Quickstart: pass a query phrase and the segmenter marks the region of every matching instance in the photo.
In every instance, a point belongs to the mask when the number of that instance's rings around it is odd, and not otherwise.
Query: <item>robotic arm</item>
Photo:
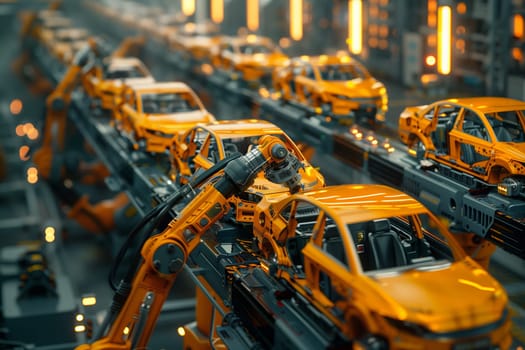
[[[143,46],[145,42],[145,36],[135,36],[133,37],[126,37],[115,50],[111,53],[110,57],[115,58],[130,56],[130,52],[136,52],[140,50]],[[131,54],[134,56],[139,56],[136,54]]]
[[[67,115],[73,92],[78,86],[82,85],[86,91],[92,89],[87,82],[89,77],[100,76],[105,68],[104,57],[123,57],[129,50],[141,46],[144,41],[144,37],[131,37],[124,40],[116,50],[112,52],[103,41],[93,38],[89,39],[88,44],[77,52],[72,63],[65,73],[62,79],[46,100],[46,107],[45,126],[42,146],[35,153],[33,158],[41,176],[52,181],[60,179],[64,171],[64,161],[61,157],[65,147],[66,127]]]
[[[278,138],[271,136],[264,136],[259,141],[259,145],[247,154],[228,163],[216,181],[208,183],[200,193],[171,221],[163,232],[148,239],[141,249],[142,261],[130,286],[129,293],[125,293],[120,301],[123,305],[116,313],[112,311],[114,319],[104,326],[102,337],[91,344],[80,345],[77,350],[145,348],[148,342],[163,304],[177,276],[182,270],[189,255],[200,242],[200,237],[229,211],[228,199],[249,187],[259,172],[263,170],[268,178],[286,184],[293,193],[300,187],[300,176],[287,165],[292,156]]]
[[[64,150],[65,145],[66,123],[69,104],[70,104],[73,90],[80,84],[82,76],[88,73],[85,71],[91,69],[90,64],[93,58],[93,54],[98,55],[99,46],[95,40],[90,40],[88,45],[77,52],[72,63],[55,89],[46,99],[46,108],[45,125],[42,146],[35,153],[33,157],[34,162],[39,169],[39,174],[43,177],[50,180],[56,180],[60,179],[63,171],[63,163],[59,160]]]

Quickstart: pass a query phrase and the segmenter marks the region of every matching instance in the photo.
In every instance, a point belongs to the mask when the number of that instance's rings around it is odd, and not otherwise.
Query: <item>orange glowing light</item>
[[[211,3],[211,18],[214,23],[222,23],[222,22],[224,18],[224,0],[212,0]]]
[[[38,171],[36,167],[31,167],[27,169],[27,175],[30,176],[36,176],[38,175]]]
[[[465,40],[461,39],[458,39],[456,42],[456,49],[461,53],[465,53],[465,49],[466,45]]]
[[[190,16],[194,14],[195,12],[195,0],[182,0],[182,12],[183,12],[185,16]]]
[[[463,2],[461,2],[457,4],[456,9],[457,13],[460,14],[465,14],[467,11],[467,7],[465,3]]]
[[[374,24],[370,24],[372,25],[369,25],[368,30],[369,34],[372,35],[377,35],[378,33],[378,25]]]
[[[211,75],[213,72],[213,67],[209,64],[204,64],[201,66],[201,70],[204,74],[208,75]]]
[[[303,33],[303,4],[302,0],[290,0],[290,36],[292,39],[297,41],[302,39]]]
[[[259,27],[259,0],[247,0],[247,26],[249,30],[253,31],[257,31]]]
[[[437,65],[438,72],[445,75],[451,73],[451,46],[452,36],[451,32],[452,15],[450,6],[439,6],[438,11],[438,25],[437,29],[438,35],[438,43],[437,50],[438,54]]]
[[[25,161],[29,160],[29,156],[28,154],[30,150],[29,146],[25,145],[24,145],[19,148],[19,156],[20,160]]]
[[[354,54],[360,54],[362,50],[362,19],[363,15],[362,10],[362,0],[349,0],[348,3],[348,43],[349,51]]]
[[[523,62],[523,53],[521,49],[517,47],[514,47],[512,50],[512,55],[513,59],[521,62],[522,60]]]
[[[439,78],[437,74],[423,74],[420,79],[422,84],[425,85],[436,82]]]
[[[428,13],[427,18],[427,23],[429,27],[435,27],[437,22],[437,18],[436,14],[437,8],[437,0],[429,0],[428,3],[427,9]]]
[[[437,44],[437,36],[434,34],[432,34],[427,37],[427,45],[430,47],[435,47]]]
[[[24,134],[26,134],[27,135],[33,128],[34,130],[34,127],[32,123],[25,123],[23,126],[23,130]]]
[[[429,27],[434,27],[436,26],[437,18],[436,14],[432,13],[429,13],[428,16],[428,23]]]
[[[19,124],[19,126],[18,124],[15,130],[16,134],[16,135],[21,137],[25,135],[24,129],[24,125],[23,124]]]
[[[379,36],[382,37],[387,37],[388,35],[388,26],[384,25],[381,25],[379,29]]]
[[[182,327],[178,327],[177,332],[180,335],[178,336],[184,337],[186,333],[185,334],[185,329]]]
[[[524,19],[522,15],[520,14],[515,14],[513,17],[513,36],[519,39],[523,39],[524,37]]]
[[[378,17],[379,13],[379,10],[377,6],[370,6],[369,8],[369,12],[370,16],[375,18]]]
[[[20,113],[22,111],[23,105],[22,101],[19,99],[16,99],[12,100],[9,107],[11,114],[16,115]]]
[[[39,135],[39,131],[35,128],[33,128],[27,133],[27,137],[31,140],[35,140],[38,139]]]
[[[430,55],[425,58],[425,63],[429,66],[434,66],[436,64],[436,60],[435,56],[431,55]]]
[[[31,184],[34,184],[38,182],[38,176],[34,175],[36,176],[28,175],[27,178],[27,182]]]
[[[291,44],[291,40],[290,39],[286,37],[282,37],[279,41],[279,46],[282,48],[289,48]]]

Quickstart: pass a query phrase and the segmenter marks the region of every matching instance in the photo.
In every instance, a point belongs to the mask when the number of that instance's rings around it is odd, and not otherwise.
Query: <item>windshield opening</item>
[[[408,268],[426,266],[441,265],[445,262],[451,262],[455,259],[453,251],[449,243],[449,234],[440,231],[440,227],[428,214],[420,214],[385,218],[364,222],[348,224],[348,228],[355,245],[363,271],[368,272],[396,268]]]
[[[188,112],[199,110],[200,107],[193,96],[189,93],[185,92],[183,93],[166,93],[144,94],[142,96],[142,105],[143,113],[152,114],[168,114]]]
[[[524,111],[519,110],[517,111],[505,111],[485,114],[495,134],[497,141],[502,142],[525,142],[524,122]]]
[[[259,53],[264,54],[273,53],[271,52],[276,51],[271,47],[265,45],[259,44],[247,44],[239,46],[239,49],[242,54],[248,55],[259,54]]]
[[[332,65],[324,65],[318,67],[320,73],[323,80],[332,81],[346,81],[356,79],[358,78],[363,79],[367,78],[366,72],[358,66],[350,64],[336,64]]]

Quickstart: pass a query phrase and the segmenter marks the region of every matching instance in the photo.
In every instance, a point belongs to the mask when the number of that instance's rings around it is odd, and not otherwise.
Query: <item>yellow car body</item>
[[[373,337],[387,349],[432,349],[491,348],[508,349],[512,341],[506,292],[499,283],[465,253],[441,222],[421,204],[411,197],[395,189],[381,185],[339,185],[293,195],[279,201],[263,198],[255,210],[254,232],[261,254],[267,258],[269,269],[278,278],[284,279],[329,319],[351,340]]]
[[[386,88],[383,83],[372,77],[365,67],[356,60],[348,56],[322,56],[302,56],[298,58],[291,59],[284,67],[275,69],[272,79],[274,90],[279,93],[284,101],[293,101],[318,110],[322,113],[334,116],[341,121],[356,119],[364,119],[371,124],[384,121],[386,112],[388,108],[388,97]]]
[[[199,23],[189,22],[174,32],[170,38],[170,47],[174,50],[185,55],[188,59],[192,59],[198,61],[203,61],[210,58],[210,49],[217,43],[219,32],[218,26],[211,22]]]
[[[245,120],[224,120],[195,126],[179,136],[174,138],[170,153],[172,164],[171,177],[180,184],[186,183],[193,176],[212,167],[216,163],[236,152],[246,154],[261,136],[272,135],[281,139],[289,151],[298,159],[302,166],[299,170],[303,190],[320,188],[325,186],[324,178],[320,172],[310,165],[297,146],[282,129],[267,121],[255,119]],[[246,191],[246,195],[233,199],[236,212],[235,217],[238,222],[252,222],[255,203],[262,196],[278,197],[287,196],[289,192],[288,188],[282,185],[276,184],[266,179],[262,173],[256,179],[253,185]]]
[[[86,29],[80,28],[64,28],[55,31],[52,37],[46,43],[51,54],[62,63],[66,64],[70,64],[76,52],[88,43],[89,33]]]
[[[224,70],[229,71],[234,75],[238,75],[240,79],[250,82],[261,82],[261,80],[270,80],[273,70],[277,67],[281,67],[288,60],[288,56],[282,53],[280,50],[270,38],[253,35],[248,35],[240,37],[234,37],[226,36],[220,37],[219,42],[212,50],[212,63],[214,67]]]
[[[194,91],[187,84],[180,82],[157,82],[149,84],[131,84],[124,90],[122,103],[116,116],[117,128],[129,134],[137,147],[141,147],[147,152],[164,153],[169,147],[173,136],[183,132],[197,124],[215,121],[214,117],[207,111]]]
[[[44,16],[38,16],[33,27],[32,32],[33,37],[38,40],[44,45],[52,40],[56,31],[63,29],[71,28],[73,24],[71,20],[60,15],[55,13],[55,11],[50,12],[44,12],[47,14]]]
[[[84,85],[87,92],[92,98],[96,98],[100,100],[100,107],[107,110],[115,110],[120,105],[123,91],[127,85],[148,84],[156,81],[148,69],[140,59],[133,57],[108,57],[104,69],[97,71],[98,74],[88,75]]]
[[[509,98],[495,97],[473,97],[467,98],[450,99],[438,101],[428,105],[408,107],[400,114],[398,131],[401,141],[408,145],[410,151],[420,158],[430,159],[475,177],[490,184],[499,184],[504,180],[522,182],[525,175],[525,102]]]

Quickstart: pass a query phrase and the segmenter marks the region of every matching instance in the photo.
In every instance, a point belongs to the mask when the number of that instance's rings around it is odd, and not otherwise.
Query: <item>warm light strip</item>
[[[524,19],[522,15],[520,14],[514,14],[513,19],[513,35],[519,39],[523,39],[524,35]]]
[[[353,54],[360,54],[362,50],[362,0],[348,0],[348,16],[349,20],[348,27],[348,41],[349,51]]]
[[[211,0],[211,18],[213,22],[218,24],[223,22],[224,16],[224,0]]]
[[[259,27],[259,0],[247,0],[247,26],[250,31],[257,31]]]
[[[303,19],[302,17],[303,11],[302,4],[303,6],[302,0],[290,0],[290,35],[292,39],[297,41],[302,39],[303,35]]]
[[[438,35],[437,62],[437,66],[438,72],[445,75],[451,73],[451,21],[452,23],[451,6],[439,6],[438,9],[438,24],[437,31]]]
[[[182,11],[185,16],[190,16],[194,14],[195,12],[195,0],[182,0]]]
[[[429,27],[435,27],[436,25],[436,16],[437,4],[437,0],[428,0],[428,5],[427,9],[428,13],[427,19],[427,23]]]

